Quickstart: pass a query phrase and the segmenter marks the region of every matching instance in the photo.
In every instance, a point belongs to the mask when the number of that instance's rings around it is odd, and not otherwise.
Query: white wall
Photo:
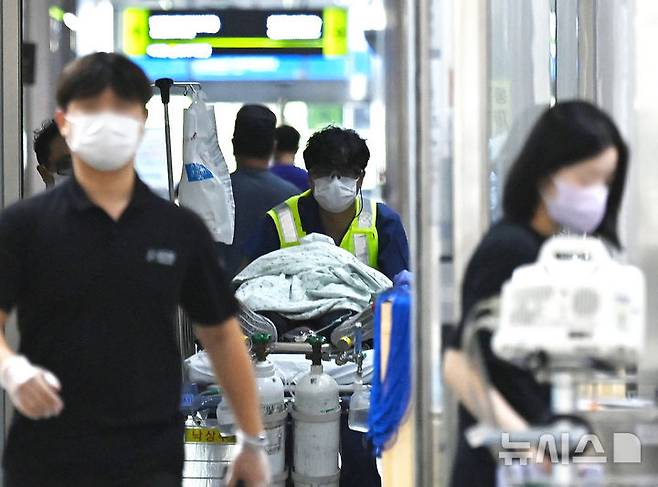
[[[490,11],[489,30],[489,98],[489,139],[488,146],[491,175],[491,191],[489,198],[492,219],[496,221],[501,215],[502,193],[507,170],[517,155],[537,117],[550,103],[553,92],[550,76],[551,20],[551,0],[490,0],[489,5]]]
[[[625,226],[629,260],[641,266],[647,277],[649,310],[647,351],[642,366],[644,373],[642,378],[656,384],[655,373],[658,369],[658,328],[655,323],[658,316],[658,301],[655,296],[658,289],[658,140],[655,133],[658,126],[658,63],[656,63],[656,47],[658,43],[658,2],[651,0],[635,0],[633,7],[633,15],[630,19],[629,28],[633,35],[634,52],[629,58],[632,63],[632,98],[629,104],[630,112],[630,137],[632,156],[629,184],[626,196],[627,208]],[[653,396],[653,386],[647,392]]]

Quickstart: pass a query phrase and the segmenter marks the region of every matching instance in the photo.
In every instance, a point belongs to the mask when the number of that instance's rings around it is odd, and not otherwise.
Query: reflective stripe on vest
[[[367,242],[367,238],[365,234],[354,234],[353,238],[354,240],[354,254],[359,260],[369,266],[369,259]]]
[[[356,256],[360,261],[373,268],[377,268],[378,256],[378,233],[376,227],[376,202],[363,198],[363,209],[360,198],[357,203],[358,218],[354,219],[342,241],[340,247]],[[301,223],[298,205],[300,197],[311,197],[311,190],[302,194],[293,197],[268,212],[269,216],[273,219],[279,236],[280,248],[284,248],[299,245],[300,241],[306,234]]]
[[[281,231],[284,242],[288,245],[298,243],[300,239],[291,208],[286,206],[277,210],[277,214],[281,228]]]

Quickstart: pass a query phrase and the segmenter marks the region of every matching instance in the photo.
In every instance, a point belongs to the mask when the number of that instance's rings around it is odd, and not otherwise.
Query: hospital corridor
[[[657,0],[0,0],[0,485],[8,487],[658,487],[658,15]]]

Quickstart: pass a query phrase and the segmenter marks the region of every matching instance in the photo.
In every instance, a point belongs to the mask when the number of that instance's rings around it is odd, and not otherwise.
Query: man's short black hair
[[[269,109],[262,105],[244,105],[237,114],[233,138],[234,155],[261,158],[267,158],[271,157],[274,151],[276,139],[276,115]]]
[[[276,130],[277,151],[282,152],[288,152],[295,153],[299,150],[300,134],[294,127],[287,125],[281,125]]]
[[[49,169],[50,157],[50,146],[53,140],[61,136],[57,126],[53,119],[49,119],[44,122],[41,127],[34,132],[33,144],[38,164],[43,166]]]
[[[333,126],[329,126],[312,135],[303,154],[307,171],[312,172],[314,168],[321,169],[351,170],[357,172],[364,172],[371,154],[364,140],[354,130],[341,128]]]
[[[149,80],[141,68],[124,56],[116,53],[97,52],[75,60],[66,66],[59,78],[56,96],[57,103],[60,108],[65,110],[71,101],[91,98],[100,94],[109,87],[118,97],[145,105],[153,95]]]

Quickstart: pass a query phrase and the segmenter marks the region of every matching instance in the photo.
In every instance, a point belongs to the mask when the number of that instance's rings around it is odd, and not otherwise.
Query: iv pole
[[[164,109],[166,154],[169,199],[173,204],[176,199],[173,172],[171,133],[169,110],[170,96],[172,88],[183,88],[186,95],[189,89],[200,91],[200,84],[192,82],[175,82],[169,78],[161,78],[155,81],[154,86],[159,88],[162,102]],[[195,353],[195,339],[192,327],[192,324],[181,308],[179,307],[176,313],[175,324],[181,357],[183,360]]]

